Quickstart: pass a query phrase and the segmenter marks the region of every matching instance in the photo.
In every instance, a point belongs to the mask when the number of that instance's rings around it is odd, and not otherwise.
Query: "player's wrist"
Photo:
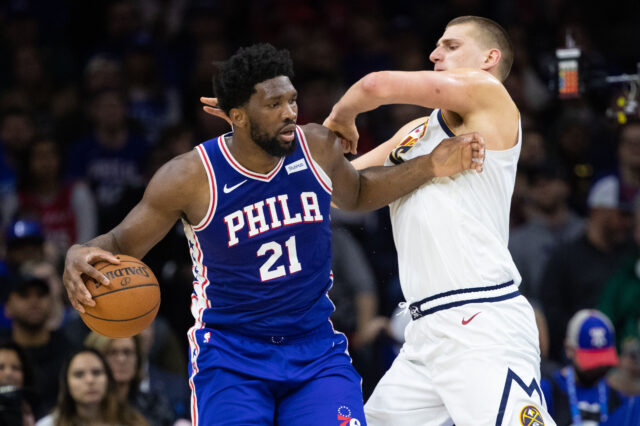
[[[432,153],[417,158],[423,158],[421,166],[421,170],[426,181],[430,180],[434,178],[438,177],[438,168],[436,162]]]

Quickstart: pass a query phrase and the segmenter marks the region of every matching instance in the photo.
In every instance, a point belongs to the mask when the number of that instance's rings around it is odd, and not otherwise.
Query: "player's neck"
[[[262,174],[267,174],[273,170],[280,161],[282,157],[275,157],[268,154],[249,137],[241,133],[235,132],[232,136],[224,138],[224,142],[233,158],[245,168],[251,171]]]

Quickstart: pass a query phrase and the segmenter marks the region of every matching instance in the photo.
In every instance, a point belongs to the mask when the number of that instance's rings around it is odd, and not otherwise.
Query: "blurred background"
[[[136,203],[153,173],[169,159],[229,130],[225,122],[202,112],[199,96],[213,96],[211,81],[216,62],[228,58],[239,47],[262,41],[291,50],[296,74],[293,82],[299,92],[299,123],[322,122],[345,89],[367,73],[384,69],[411,70],[432,69],[427,57],[450,19],[462,15],[479,15],[495,19],[510,33],[515,51],[515,64],[505,84],[522,114],[523,146],[512,205],[510,250],[523,276],[521,290],[538,310],[543,357],[553,363],[566,363],[563,343],[568,319],[581,308],[600,308],[616,326],[618,347],[637,338],[640,307],[640,223],[636,197],[640,184],[640,115],[636,104],[640,67],[640,1],[599,2],[572,0],[482,0],[252,1],[156,0],[118,1],[6,0],[0,3],[0,220],[4,231],[0,237],[0,302],[4,305],[0,333],[34,352],[31,356],[59,369],[68,349],[82,344],[88,332],[69,305],[60,280],[65,249],[113,228]],[[350,337],[351,354],[362,377],[365,399],[398,352],[406,316],[394,312],[402,298],[387,208],[364,215],[333,211],[335,284],[331,295],[336,305],[333,323]],[[144,258],[161,281],[163,303],[142,353],[150,366],[186,379],[187,330],[193,323],[189,310],[192,277],[188,253],[181,226],[177,227]],[[426,109],[410,106],[385,107],[358,117],[360,154],[371,150],[411,119],[430,113]],[[57,378],[52,384],[35,417],[48,413],[55,400]],[[11,302],[13,294],[45,300],[22,309]],[[188,417],[187,403],[175,396],[174,419]],[[23,284],[25,275],[43,280],[47,287]]]

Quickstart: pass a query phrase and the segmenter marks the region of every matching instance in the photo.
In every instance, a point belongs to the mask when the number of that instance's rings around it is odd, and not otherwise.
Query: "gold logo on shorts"
[[[527,405],[521,410],[520,417],[521,425],[526,426],[544,426],[544,422],[542,416],[539,411],[535,406],[531,405]]]

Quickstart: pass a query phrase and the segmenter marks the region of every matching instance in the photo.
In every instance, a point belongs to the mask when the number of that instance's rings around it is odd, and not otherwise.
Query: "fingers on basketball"
[[[119,265],[106,262],[98,262],[93,266],[99,273],[110,279],[112,285],[106,286],[86,274],[85,279],[86,289],[92,296],[96,306],[85,306],[85,313],[80,316],[89,328],[108,337],[115,338],[130,337],[139,333],[151,323],[157,314],[160,303],[160,291],[158,281],[149,267],[140,260],[130,256],[122,255],[116,255],[121,260]]]

